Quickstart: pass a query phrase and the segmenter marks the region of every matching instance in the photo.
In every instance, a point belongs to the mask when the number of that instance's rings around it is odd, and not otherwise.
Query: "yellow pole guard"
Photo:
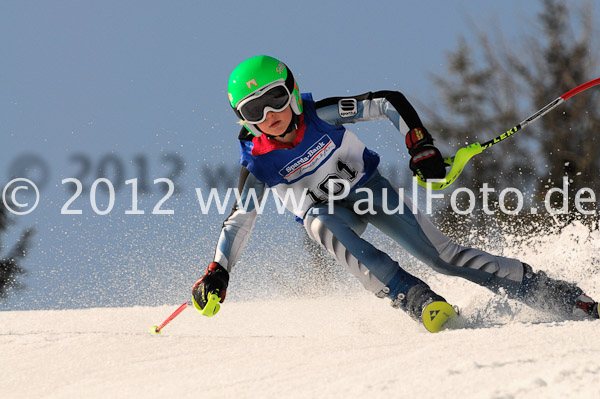
[[[434,190],[441,190],[452,184],[459,176],[470,159],[483,151],[481,144],[477,142],[465,147],[459,149],[454,157],[447,157],[443,160],[446,164],[451,165],[451,169],[444,179],[435,179],[429,182],[423,180],[419,177],[416,177],[417,182],[420,186]]]
[[[206,305],[202,311],[200,313],[205,316],[210,317],[211,317],[217,314],[220,309],[220,299],[218,295],[214,293],[209,296],[209,297]]]

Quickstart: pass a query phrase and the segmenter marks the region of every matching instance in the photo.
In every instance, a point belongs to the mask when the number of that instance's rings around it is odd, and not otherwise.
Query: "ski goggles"
[[[291,95],[285,84],[285,80],[281,79],[274,82],[254,92],[239,102],[236,108],[238,115],[245,121],[252,124],[259,124],[265,121],[268,111],[280,112],[287,108],[291,101]]]

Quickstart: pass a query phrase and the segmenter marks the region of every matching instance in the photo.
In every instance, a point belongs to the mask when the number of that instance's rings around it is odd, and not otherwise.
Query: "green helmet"
[[[247,97],[258,90],[278,80],[284,80],[287,88],[292,97],[290,104],[295,115],[300,115],[303,111],[302,102],[297,84],[290,69],[282,62],[272,57],[264,55],[260,55],[245,60],[234,69],[229,78],[228,87],[228,95],[230,104],[236,114],[244,123],[245,128],[255,136],[260,136],[262,133],[255,124],[246,122],[237,108],[238,104]]]

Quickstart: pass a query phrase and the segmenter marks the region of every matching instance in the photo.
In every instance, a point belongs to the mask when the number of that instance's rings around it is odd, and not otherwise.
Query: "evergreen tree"
[[[29,247],[33,233],[32,229],[25,230],[18,241],[4,257],[2,254],[4,248],[1,241],[1,235],[9,228],[10,222],[4,203],[0,202],[0,300],[7,297],[10,289],[21,289],[25,286],[18,280],[18,276],[26,274],[26,270],[21,265],[21,260],[25,257]]]

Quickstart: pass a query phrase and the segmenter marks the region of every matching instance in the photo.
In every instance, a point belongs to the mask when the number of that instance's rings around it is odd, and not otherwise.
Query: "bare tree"
[[[507,44],[507,40],[500,31],[475,27],[477,40],[472,46],[461,38],[456,50],[448,54],[448,70],[446,74],[432,76],[444,102],[440,109],[428,111],[430,129],[438,139],[437,143],[447,153],[454,153],[458,148],[476,141],[484,142],[506,131],[563,93],[598,76],[597,55],[600,51],[594,29],[592,5],[588,3],[572,13],[565,1],[553,0],[542,0],[543,10],[537,17],[537,27],[534,33],[520,35],[517,43]],[[597,136],[600,129],[600,89],[595,88],[575,96],[513,138],[487,150],[484,154],[474,158],[460,178],[460,184],[476,191],[486,182],[499,191],[507,186],[528,188],[533,199],[539,201],[551,187],[562,187],[565,176],[569,183],[569,214],[574,217],[575,193],[586,186],[596,192],[600,187],[600,148]],[[563,199],[552,196],[552,200],[557,203]]]

